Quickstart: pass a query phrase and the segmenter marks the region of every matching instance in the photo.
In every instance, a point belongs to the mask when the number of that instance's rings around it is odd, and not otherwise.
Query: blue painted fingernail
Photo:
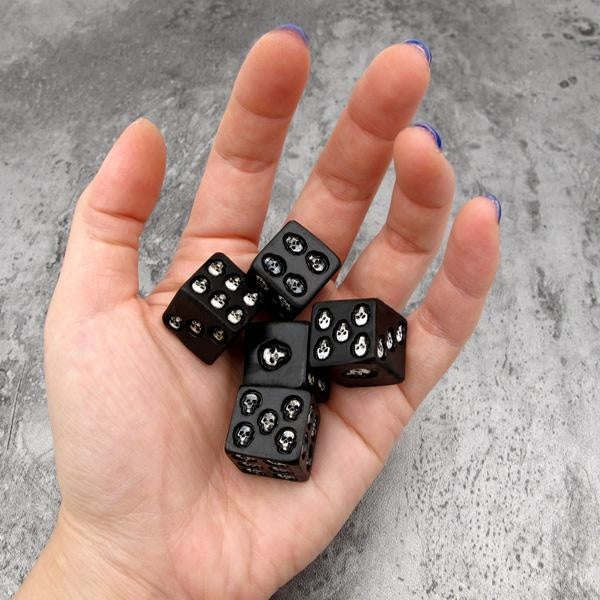
[[[421,40],[417,39],[408,39],[403,42],[404,44],[413,45],[421,50],[425,56],[429,65],[432,61],[432,54],[427,44]]]
[[[294,33],[299,36],[306,45],[310,44],[309,43],[309,37],[307,33],[298,25],[293,23],[289,23],[281,25],[276,29],[281,30],[285,30]]]
[[[495,196],[491,194],[486,194],[483,196],[492,202],[493,202],[496,208],[497,214],[497,222],[500,223],[502,215],[502,207],[500,202],[498,198]]]
[[[443,144],[442,139],[439,133],[433,126],[426,122],[416,122],[412,126],[422,128],[429,132],[433,138],[439,150],[443,150]]]

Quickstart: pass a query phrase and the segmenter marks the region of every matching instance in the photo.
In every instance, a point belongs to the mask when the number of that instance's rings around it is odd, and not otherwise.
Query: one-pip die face
[[[404,378],[407,323],[402,316],[380,300],[373,298],[323,302],[315,304],[312,311],[311,333],[309,349],[309,362],[312,368],[328,368],[332,379],[342,385],[351,387],[387,385],[401,382]]]
[[[308,351],[310,324],[304,321],[292,321],[290,322],[258,322],[250,324],[246,330],[244,345],[244,383],[249,385],[276,386],[307,390],[313,393],[318,402],[323,402],[328,398],[330,386],[328,373],[322,369],[313,369],[309,368]]]
[[[256,286],[265,295],[266,307],[273,316],[282,319],[292,319],[304,309],[341,266],[339,259],[325,244],[300,224],[290,220],[261,251],[253,262],[249,272]]]

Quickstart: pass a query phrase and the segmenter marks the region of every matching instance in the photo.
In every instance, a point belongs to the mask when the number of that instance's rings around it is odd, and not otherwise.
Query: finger
[[[327,405],[321,407],[322,423],[311,480],[340,511],[349,511],[382,467],[398,436],[410,419],[420,400],[424,397],[452,363],[475,327],[496,271],[499,236],[496,206],[486,199],[478,198],[467,204],[460,213],[453,228],[443,264],[435,278],[424,304],[409,318],[406,379],[402,385],[379,387],[376,394],[369,388],[344,389],[335,387]],[[435,317],[425,318],[423,327],[419,313],[422,309]],[[340,464],[352,465],[352,469],[339,469]]]
[[[411,404],[415,408],[433,387],[454,361],[462,348],[473,332],[478,321],[496,272],[499,256],[499,203],[483,196],[470,201],[459,213],[452,230],[443,262],[432,283],[424,302],[408,319],[408,338],[406,364],[406,379],[400,387]]]
[[[84,310],[100,310],[135,296],[138,292],[138,242],[146,221],[158,200],[165,170],[165,147],[161,133],[149,120],[139,119],[130,125],[118,139],[106,157],[98,172],[81,196],[77,204],[56,295],[65,297],[70,307],[75,310],[79,302]]]
[[[339,257],[344,260],[390,161],[395,136],[409,123],[425,93],[429,80],[428,63],[421,51],[413,45],[399,44],[386,49],[376,57],[358,82],[352,95],[297,202],[291,211],[290,218],[299,221],[332,248]]]
[[[307,44],[295,30],[284,28],[265,34],[252,48],[240,70],[211,151],[207,163],[174,265],[177,275],[183,273],[183,278],[202,260],[202,243],[214,239],[230,240],[244,252],[256,250],[268,205],[276,169],[290,122],[307,80],[310,60]]]
[[[394,147],[394,160],[396,172],[396,180],[386,222],[381,230],[359,258],[340,287],[342,297],[368,297],[377,291],[377,296],[399,310],[404,306],[436,254],[443,238],[452,201],[455,183],[453,169],[438,147],[439,134],[433,130],[434,136],[422,125],[405,129],[398,135]]]

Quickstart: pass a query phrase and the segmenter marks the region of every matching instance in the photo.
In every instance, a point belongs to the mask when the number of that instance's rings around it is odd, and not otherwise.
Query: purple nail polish
[[[421,40],[417,39],[408,39],[403,42],[404,44],[413,45],[421,50],[425,56],[429,65],[432,61],[432,54],[429,48],[426,43]]]
[[[415,122],[412,127],[419,127],[424,129],[430,133],[434,140],[439,150],[443,150],[443,144],[442,139],[439,133],[433,126],[426,122]]]
[[[289,23],[281,25],[276,29],[281,30],[286,30],[296,34],[301,38],[303,42],[307,45],[309,44],[309,37],[307,33],[298,25],[293,23]]]
[[[498,198],[495,196],[491,194],[486,194],[483,196],[495,204],[496,209],[497,213],[497,222],[500,223],[502,215],[502,207],[500,202]]]

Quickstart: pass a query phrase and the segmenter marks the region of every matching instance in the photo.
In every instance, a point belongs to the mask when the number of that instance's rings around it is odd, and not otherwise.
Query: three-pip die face
[[[319,410],[311,393],[305,390],[295,390],[287,388],[243,385],[239,389],[226,442],[225,451],[238,468],[245,473],[295,481],[305,481],[309,478],[319,423]]]
[[[272,315],[282,319],[292,319],[304,309],[340,267],[340,260],[325,244],[305,228],[295,221],[289,221],[279,232],[261,251],[252,263],[249,273],[258,289],[264,293],[266,307]]]
[[[405,357],[407,322],[402,316],[380,300],[373,298],[323,302],[313,305],[309,355],[310,365],[315,368],[329,368],[332,380],[347,387],[387,385],[402,382],[405,374]]]
[[[256,314],[260,305],[260,295],[255,288],[249,286],[247,275],[222,253],[216,253],[209,258],[179,290],[163,314],[163,322],[191,351],[207,364],[212,364],[238,334]]]
[[[277,386],[295,389],[303,389],[313,393],[318,403],[327,400],[330,391],[329,376],[325,369],[310,369],[308,354],[310,331],[310,323],[303,321],[294,321],[290,322],[258,322],[250,324],[246,329],[244,344],[244,375],[243,380],[245,385]]]

